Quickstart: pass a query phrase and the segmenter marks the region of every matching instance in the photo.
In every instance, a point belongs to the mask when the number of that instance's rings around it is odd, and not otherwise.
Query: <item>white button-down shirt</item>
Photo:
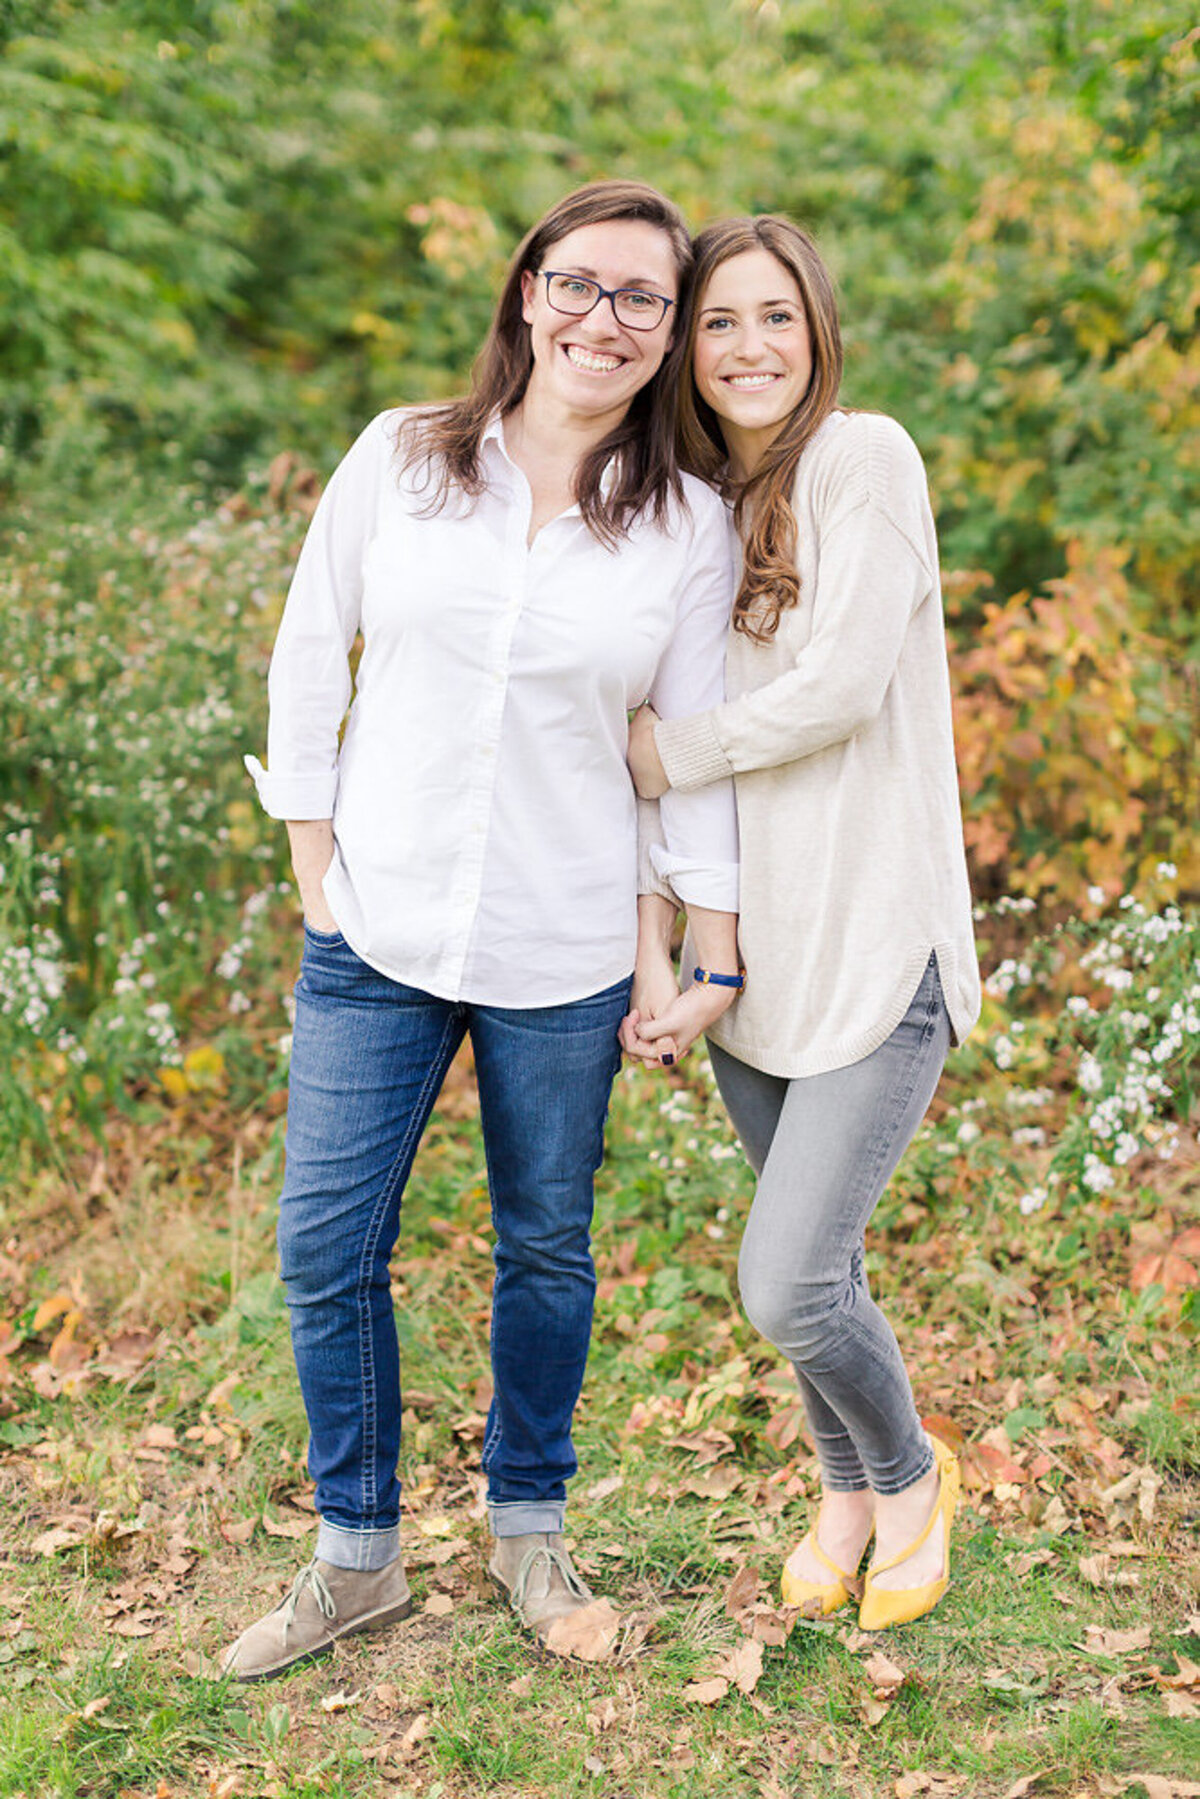
[[[268,814],[294,820],[333,817],[335,853],[323,890],[339,929],[359,955],[386,976],[445,998],[513,1008],[561,1004],[603,989],[630,973],[635,955],[638,851],[635,799],[625,762],[628,710],[648,697],[664,718],[692,713],[722,701],[725,636],[734,584],[733,554],[724,506],[702,483],[687,481],[687,511],[675,507],[667,529],[642,519],[611,549],[597,541],[574,506],[528,538],[532,501],[528,481],[507,455],[498,419],[481,445],[487,488],[474,502],[455,494],[434,514],[421,470],[400,475],[394,447],[401,413],[386,413],[368,425],[332,477],[310,527],[291,586],[271,663],[268,773],[253,756],[246,759]],[[684,902],[730,911],[737,908],[736,825],[731,782],[660,802],[662,840],[653,860]],[[363,642],[352,704],[348,655],[360,629]]]

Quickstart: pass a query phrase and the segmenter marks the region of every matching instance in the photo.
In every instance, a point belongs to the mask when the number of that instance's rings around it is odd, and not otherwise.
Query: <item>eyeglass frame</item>
[[[547,304],[561,316],[585,318],[607,298],[614,320],[621,328],[640,333],[646,333],[658,329],[667,317],[669,309],[678,305],[677,300],[655,293],[651,290],[633,287],[605,288],[592,278],[568,271],[543,268],[531,272],[547,279]],[[578,281],[596,290],[596,297],[590,305],[578,312],[556,306],[550,295],[550,282],[555,277]],[[650,325],[635,325],[621,319],[616,312],[615,300],[623,294],[634,294],[657,301],[662,308],[658,318]]]

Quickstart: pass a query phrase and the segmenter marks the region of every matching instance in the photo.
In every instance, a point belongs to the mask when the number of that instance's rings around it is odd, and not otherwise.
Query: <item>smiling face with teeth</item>
[[[697,391],[718,419],[734,470],[742,477],[750,473],[804,399],[812,380],[814,364],[811,338],[801,289],[793,273],[765,248],[757,247],[732,256],[718,265],[698,299],[693,368]]]
[[[523,317],[530,330],[533,368],[523,401],[523,410],[549,408],[556,416],[583,420],[602,435],[619,422],[636,394],[655,376],[672,342],[673,308],[669,308],[662,322],[651,331],[629,330],[618,323],[609,300],[602,299],[586,316],[568,316],[554,310],[547,299],[545,281],[528,269],[522,277]],[[545,262],[558,271],[582,276],[608,289],[637,288],[675,300],[678,288],[675,258],[669,237],[659,227],[639,219],[617,219],[577,227],[552,244]]]

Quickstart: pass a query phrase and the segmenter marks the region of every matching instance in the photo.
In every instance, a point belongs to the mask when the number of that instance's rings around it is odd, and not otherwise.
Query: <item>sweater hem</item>
[[[736,1030],[737,1004],[707,1032],[708,1038],[729,1055],[760,1072],[782,1079],[808,1078],[831,1073],[863,1060],[884,1044],[906,1014],[931,954],[936,958],[954,1044],[962,1043],[974,1022],[958,1001],[955,973],[958,960],[954,944],[944,941],[909,952],[887,1009],[872,1026],[825,1046],[789,1054],[778,1045],[739,1040]]]

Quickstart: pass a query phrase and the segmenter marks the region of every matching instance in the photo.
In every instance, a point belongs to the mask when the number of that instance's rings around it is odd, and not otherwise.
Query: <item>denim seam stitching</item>
[[[386,1212],[406,1164],[424,1128],[425,1119],[422,1115],[430,1088],[436,1078],[439,1088],[451,1058],[445,1052],[454,1027],[454,1013],[448,1017],[441,1039],[410,1114],[409,1122],[391,1167],[381,1189],[366,1233],[359,1267],[358,1292],[360,1375],[364,1400],[363,1416],[364,1434],[360,1490],[360,1503],[364,1520],[375,1516],[373,1471],[377,1453],[378,1419],[369,1296],[371,1263]]]

